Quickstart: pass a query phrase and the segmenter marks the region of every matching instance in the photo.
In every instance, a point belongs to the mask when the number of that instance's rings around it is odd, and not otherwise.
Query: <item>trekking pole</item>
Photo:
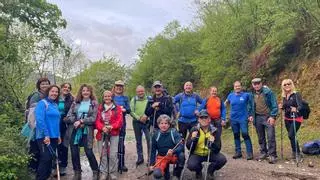
[[[208,139],[207,145],[208,149],[208,153],[207,160],[205,167],[205,175],[204,180],[207,180],[208,168],[210,160],[210,157],[211,151],[209,147],[210,142],[209,144],[210,141]]]
[[[185,171],[185,167],[188,162],[189,159],[191,155],[191,151],[193,147],[194,143],[192,140],[191,144],[190,149],[187,160],[186,160],[184,165],[183,168],[182,172],[180,176],[180,180],[183,180],[183,176]]]
[[[296,117],[295,113],[292,113],[293,121],[294,134],[295,146],[295,150],[296,162],[296,166],[299,167],[298,153],[297,150],[298,149],[297,144],[296,129]]]
[[[149,175],[154,171],[149,171],[149,169],[150,165],[149,164],[147,171],[148,169],[147,173],[144,174],[136,178],[139,179],[145,176],[148,176],[149,179]],[[159,165],[162,161],[168,157],[168,154],[163,157],[157,162],[152,166],[155,167]],[[174,151],[184,140],[185,139],[181,139],[172,149]]]
[[[58,151],[57,148],[55,153],[56,155],[56,162],[57,176],[57,180],[60,180],[60,175],[59,162],[58,155]]]
[[[283,117],[282,108],[280,111],[280,125],[281,139],[281,147],[280,152],[281,150],[280,154],[281,152],[281,158],[283,161]]]
[[[100,157],[99,168],[98,166],[99,171],[100,171],[102,159],[104,153],[104,149],[106,137],[106,135],[107,134],[103,133],[102,144],[102,148],[100,153]]]
[[[152,139],[154,132],[155,119],[157,110],[155,109],[154,108],[153,119],[152,124],[150,130],[150,143],[149,141],[150,146],[148,154],[148,163],[147,170],[147,174],[148,176],[150,164],[151,158],[152,140]],[[148,178],[149,180],[149,175]]]

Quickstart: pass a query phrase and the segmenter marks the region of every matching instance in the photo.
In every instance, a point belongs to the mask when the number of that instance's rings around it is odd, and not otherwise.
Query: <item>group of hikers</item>
[[[275,133],[275,123],[280,108],[284,111],[284,121],[291,144],[293,159],[301,160],[300,148],[296,138],[296,134],[303,120],[301,113],[302,103],[301,95],[295,91],[293,81],[289,79],[283,80],[281,85],[282,95],[282,103],[277,103],[276,97],[272,90],[263,84],[261,78],[255,78],[251,81],[253,92],[243,92],[240,80],[233,83],[234,88],[224,102],[218,95],[218,89],[214,86],[210,87],[209,96],[203,99],[193,91],[193,83],[185,82],[184,91],[172,97],[167,92],[160,81],[155,81],[152,86],[152,96],[147,96],[144,87],[139,84],[136,88],[136,95],[130,100],[128,96],[124,95],[124,82],[120,80],[116,81],[112,90],[106,90],[102,95],[102,101],[99,105],[92,86],[85,84],[81,85],[75,97],[71,95],[72,87],[70,83],[63,83],[60,87],[56,85],[51,85],[47,78],[40,78],[36,84],[37,91],[28,98],[27,105],[28,113],[34,113],[35,119],[35,135],[30,141],[29,153],[32,157],[29,164],[29,169],[36,173],[36,179],[41,180],[49,178],[53,170],[56,175],[65,175],[68,162],[68,151],[70,147],[71,157],[75,180],[81,179],[80,147],[83,147],[93,173],[92,179],[117,179],[117,172],[122,173],[128,171],[125,159],[126,114],[132,116],[132,124],[135,136],[137,153],[136,167],[145,163],[141,137],[145,136],[148,154],[146,177],[152,173],[155,179],[170,179],[169,165],[173,163],[173,178],[182,179],[186,168],[196,173],[196,178],[201,178],[203,169],[205,178],[214,176],[215,172],[223,167],[227,161],[226,157],[220,152],[222,144],[221,139],[222,127],[226,125],[227,106],[230,106],[230,122],[234,137],[235,150],[234,159],[242,158],[240,134],[242,135],[246,148],[246,160],[254,159],[252,145],[248,129],[249,122],[253,123],[256,128],[260,147],[260,154],[256,159],[260,161],[268,158],[270,164],[276,163],[277,157]],[[99,164],[93,151],[93,144],[95,139],[101,143],[101,152]],[[54,168],[57,164],[59,168],[59,172]],[[53,161],[55,157],[59,161]],[[34,107],[34,112],[30,109]]]

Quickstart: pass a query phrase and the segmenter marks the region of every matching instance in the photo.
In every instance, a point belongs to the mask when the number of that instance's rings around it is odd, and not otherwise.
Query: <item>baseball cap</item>
[[[154,81],[153,85],[151,86],[153,87],[157,86],[161,86],[162,88],[162,85],[160,81]]]
[[[206,110],[202,110],[200,111],[198,116],[201,117],[209,117],[209,115],[207,111]]]
[[[260,83],[262,81],[261,78],[254,78],[254,80],[253,78],[251,82],[254,83]]]
[[[124,82],[121,80],[117,80],[119,81],[115,81],[115,85],[117,85],[124,86]]]

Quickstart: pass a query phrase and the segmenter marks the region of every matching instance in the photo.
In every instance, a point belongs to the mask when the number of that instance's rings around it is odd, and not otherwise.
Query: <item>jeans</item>
[[[79,145],[74,145],[73,143],[70,146],[72,160],[73,168],[74,171],[81,171],[80,156],[80,149]],[[89,162],[90,166],[93,172],[98,170],[98,164],[94,154],[92,148],[88,148],[86,144],[86,142],[84,142],[84,150]],[[71,139],[72,139],[72,142],[74,141],[74,137],[76,133],[75,132],[77,131],[74,131],[74,132]],[[88,138],[84,138],[85,140]]]
[[[248,153],[253,153],[252,145],[250,137],[248,131],[248,121],[243,121],[231,120],[231,125],[234,136],[235,147],[235,151],[238,153],[241,153],[241,147],[240,134],[240,130],[242,135],[242,136],[244,140],[246,147],[247,154]]]
[[[216,154],[211,152],[209,160],[210,164],[208,167],[208,173],[212,173],[215,171],[220,169],[226,164],[227,160],[225,156],[221,153]],[[187,167],[190,171],[201,172],[203,167],[202,166],[202,162],[208,161],[207,160],[207,156],[201,156],[194,154],[192,154],[189,159],[188,162]]]
[[[182,138],[184,138],[185,140],[188,130],[190,133],[191,128],[195,126],[197,123],[197,121],[192,122],[188,123],[186,123],[178,121],[179,133],[182,134]]]
[[[294,121],[289,120],[285,120],[285,126],[287,130],[288,134],[288,136],[290,140],[292,151],[293,153],[298,152],[296,153],[300,153],[300,150],[298,140],[295,138],[297,137],[296,134],[298,131],[300,127],[301,123],[296,121],[295,120],[295,125],[296,131],[294,131]],[[296,145],[297,143],[297,147]]]
[[[221,121],[223,120],[219,119],[214,119],[216,120],[211,120],[211,124],[213,124],[217,129],[214,143],[221,149],[222,144],[221,141],[222,128]]]
[[[138,160],[140,160],[144,159],[143,156],[142,136],[143,134],[144,132],[146,139],[147,143],[148,155],[149,157],[150,143],[150,134],[149,130],[147,126],[147,124],[143,124],[143,123],[137,120],[133,120],[132,124],[133,126],[136,142],[136,146],[138,158]]]
[[[125,144],[124,144],[126,133],[126,123],[125,114],[123,117],[123,125],[120,130],[119,138],[118,149],[118,168],[119,170],[123,168],[125,165]]]
[[[259,143],[260,147],[260,153],[263,154],[267,154],[271,156],[277,157],[276,148],[275,130],[275,126],[274,125],[270,125],[267,121],[269,117],[270,116],[262,115],[256,115],[256,121],[255,125]],[[265,133],[267,130],[268,147],[266,141],[266,137]]]
[[[105,140],[105,144],[103,148],[101,153],[100,172],[107,174],[108,172],[108,167],[109,169],[109,173],[113,173],[117,171],[117,156],[118,150],[119,136],[110,136],[108,140],[108,136]],[[109,161],[108,158],[108,148],[109,150]],[[109,147],[107,147],[108,145],[108,141],[110,141]]]
[[[49,145],[52,149],[53,152],[50,152],[48,147],[47,145],[43,143],[44,138],[40,139],[38,139],[36,140],[39,150],[40,153],[39,158],[39,165],[37,171],[36,180],[45,180],[49,178],[51,173],[52,167],[52,163],[53,159],[55,156],[55,154],[51,154],[56,152],[57,145],[58,143],[58,139],[56,138],[51,138],[50,141],[50,145]]]

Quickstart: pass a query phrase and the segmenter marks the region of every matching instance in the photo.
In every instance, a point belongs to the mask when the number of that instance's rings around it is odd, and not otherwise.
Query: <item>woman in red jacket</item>
[[[97,116],[95,124],[98,131],[96,138],[98,141],[102,141],[104,144],[101,155],[102,155],[100,166],[100,180],[104,180],[107,179],[108,171],[109,169],[109,175],[110,179],[117,179],[115,173],[117,170],[117,161],[118,145],[120,129],[123,123],[121,107],[114,104],[112,98],[112,91],[105,91],[103,94],[103,103],[99,105],[98,110]],[[109,161],[108,162],[107,152],[109,152]],[[107,149],[107,145],[109,141],[109,151]]]

